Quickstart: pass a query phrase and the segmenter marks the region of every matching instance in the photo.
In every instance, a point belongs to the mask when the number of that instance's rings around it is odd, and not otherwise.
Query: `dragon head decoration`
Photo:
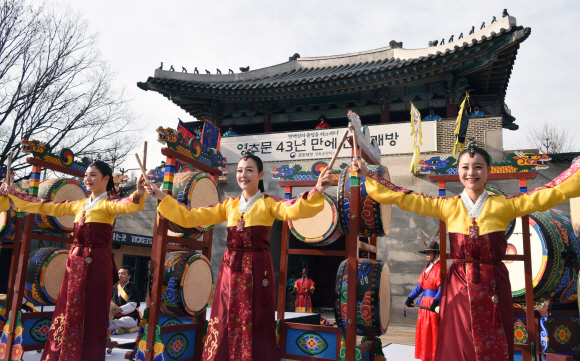
[[[26,152],[27,153],[39,154],[40,155],[48,153],[50,149],[50,147],[44,142],[33,140],[22,139],[20,142],[22,151]]]
[[[518,166],[544,167],[547,168],[548,166],[548,161],[552,160],[548,155],[544,154],[540,155],[537,155],[531,152],[523,152],[519,151],[515,152],[515,156],[511,158],[516,160]]]
[[[280,167],[276,168],[276,167],[271,170],[273,174],[273,178],[286,178],[290,176],[295,172],[298,172],[301,168],[301,166],[294,164],[289,164],[287,165],[283,165]]]
[[[422,172],[427,172],[431,171],[444,169],[448,167],[451,161],[447,156],[439,157],[441,156],[436,156],[426,160],[420,160],[418,164],[419,164],[420,170]]]
[[[161,126],[156,129],[156,130],[158,134],[158,142],[159,142],[163,144],[168,143],[176,143],[180,142],[182,138],[182,134],[181,134],[174,129],[170,128],[164,128]]]

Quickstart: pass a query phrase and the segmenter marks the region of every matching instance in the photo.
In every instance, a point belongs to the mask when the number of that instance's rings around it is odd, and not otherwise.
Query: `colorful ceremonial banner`
[[[219,147],[221,135],[219,129],[206,119],[204,123],[203,131],[201,136],[202,140],[202,152],[206,152],[210,148],[214,148],[220,152],[220,147]]]
[[[465,140],[469,122],[470,112],[469,94],[466,92],[466,96],[462,103],[458,114],[455,133],[455,140],[452,153],[455,158],[463,149],[465,144]]]
[[[422,144],[422,135],[421,118],[421,114],[420,112],[411,101],[411,129],[412,127],[411,135],[413,138],[413,157],[411,162],[410,171],[411,173],[415,173],[419,172],[418,163],[419,161],[420,147]]]
[[[258,156],[264,161],[297,161],[309,159],[318,159],[323,160],[332,157],[346,128],[327,129],[292,132],[283,132],[245,136],[224,137],[220,142],[221,152],[228,164],[236,163],[241,157],[241,152],[249,148],[256,148]],[[369,126],[370,136],[379,147],[381,155],[394,154],[413,154],[413,138],[409,133],[409,125],[405,122]],[[421,151],[426,152],[437,152],[437,121],[423,122],[422,129],[423,137]],[[346,141],[339,153],[339,158],[351,157],[351,147]]]

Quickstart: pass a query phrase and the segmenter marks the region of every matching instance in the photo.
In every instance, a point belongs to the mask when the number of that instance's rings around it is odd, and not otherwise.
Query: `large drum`
[[[364,237],[376,237],[388,235],[391,221],[392,205],[382,205],[372,199],[368,194],[365,187],[366,179],[360,176],[360,185],[359,189],[361,193],[359,209],[362,211],[358,218],[360,227],[360,235]],[[351,184],[350,165],[342,171],[339,178],[338,189],[338,200],[339,224],[342,233],[348,234],[349,224],[351,219],[350,214],[350,190]],[[386,167],[369,165],[369,171],[376,172],[385,179],[390,180],[389,172]]]
[[[390,275],[388,267],[383,261],[378,260],[359,260],[358,268],[357,289],[357,335],[380,336],[386,332],[389,323],[391,306],[390,281]],[[344,260],[340,265],[337,274],[335,288],[335,315],[337,326],[340,331],[344,333],[346,329],[347,307],[348,271],[348,261]]]
[[[41,248],[31,252],[28,264],[25,285],[25,297],[31,302],[36,305],[55,305],[66,268],[66,264],[68,257],[69,251],[65,249],[55,248]]]
[[[211,177],[205,172],[195,171],[197,172],[190,172],[176,173],[174,177],[173,188],[174,197],[180,202],[192,208],[206,207],[220,202],[217,185]],[[183,236],[192,236],[196,239],[200,235],[212,229],[214,225],[203,225],[193,228],[185,228],[170,221],[170,230]]]
[[[557,226],[551,220],[549,213],[543,212],[536,212],[529,215],[530,231],[530,238],[532,269],[533,285],[533,297],[548,294],[557,287],[564,270],[564,261],[563,252],[565,248],[562,236]],[[510,280],[512,291],[512,296],[522,302],[525,295],[524,264],[520,261],[504,261],[510,274]],[[506,254],[523,254],[523,235],[521,218],[517,218],[514,232],[508,241]]]
[[[68,200],[76,201],[87,198],[87,194],[78,181],[73,179],[62,179],[58,178],[45,181],[39,184],[38,198],[58,202]],[[36,225],[44,231],[50,233],[54,232],[63,233],[74,232],[74,216],[68,215],[59,217],[47,216],[43,216],[37,213],[35,220]]]
[[[325,198],[324,206],[323,210],[313,217],[292,221],[293,220],[288,221],[288,225],[293,235],[303,242],[310,245],[317,246],[324,246],[333,243],[340,237],[341,233],[338,224],[338,215],[336,201],[333,197],[324,194]]]
[[[194,317],[205,310],[209,303],[213,292],[213,276],[209,260],[205,256],[188,251],[178,251],[166,253],[163,275],[161,311],[165,314],[180,317]]]
[[[15,227],[16,227],[17,210],[15,206],[11,200],[10,203],[10,209],[6,211],[0,213],[0,244],[5,240],[13,240],[14,238]]]

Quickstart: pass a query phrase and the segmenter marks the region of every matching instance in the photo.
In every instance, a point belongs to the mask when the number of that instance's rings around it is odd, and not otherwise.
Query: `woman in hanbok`
[[[146,185],[147,193],[161,200],[157,211],[171,221],[185,227],[193,227],[227,222],[227,249],[224,254],[218,277],[203,353],[203,361],[227,361],[231,360],[244,361],[277,361],[277,348],[275,334],[275,296],[274,273],[269,247],[271,227],[275,219],[286,221],[312,217],[324,209],[324,198],[322,193],[330,184],[332,170],[326,169],[321,173],[316,187],[294,199],[285,200],[264,193],[262,178],[264,174],[261,158],[249,153],[238,162],[236,179],[242,191],[241,196],[226,199],[215,205],[199,208],[189,208],[164,193],[151,183]]]
[[[485,188],[485,183],[491,171],[489,153],[472,143],[458,157],[458,171],[460,180],[465,188],[461,195],[453,197],[432,197],[399,187],[368,170],[360,160],[353,161],[353,170],[360,170],[360,175],[366,178],[366,189],[373,199],[384,204],[395,204],[404,210],[441,219],[446,223],[449,234],[451,256],[454,260],[448,271],[442,291],[439,328],[435,360],[453,361],[457,360],[498,361],[513,360],[513,309],[509,274],[502,260],[506,252],[507,244],[505,230],[514,218],[538,211],[545,211],[571,198],[580,196],[580,160],[576,160],[571,167],[551,182],[534,190],[509,197],[501,195],[489,195]]]
[[[439,317],[437,308],[441,299],[440,270],[440,245],[432,239],[425,247],[425,251],[418,251],[426,255],[427,265],[419,277],[418,283],[414,290],[410,293],[405,303],[407,307],[413,307],[414,300],[421,294],[416,304],[427,307],[428,309],[423,308],[419,309],[417,321],[415,343],[415,358],[424,361],[434,361],[438,331]]]
[[[113,225],[117,214],[130,214],[143,210],[146,197],[143,176],[137,182],[137,190],[129,197],[121,199],[113,199],[107,194],[114,188],[112,170],[106,163],[97,160],[87,168],[84,179],[84,184],[91,195],[85,199],[74,201],[53,202],[30,196],[26,193],[21,193],[14,189],[14,183],[3,183],[1,190],[3,195],[8,195],[20,210],[30,213],[59,217],[67,215],[75,216],[74,231],[74,239],[66,265],[66,269],[53,315],[51,326],[40,361],[105,361],[105,356],[112,285],[118,281],[117,271],[108,248],[113,238]]]

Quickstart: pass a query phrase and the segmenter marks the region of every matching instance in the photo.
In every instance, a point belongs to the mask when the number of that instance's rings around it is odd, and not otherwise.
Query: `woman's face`
[[[239,186],[242,190],[250,193],[254,193],[258,191],[259,181],[264,177],[264,172],[259,172],[257,164],[255,160],[248,158],[247,160],[243,159],[238,163],[237,174],[236,178]]]
[[[491,170],[485,161],[484,157],[479,154],[475,154],[472,158],[467,152],[460,157],[458,168],[459,177],[461,182],[466,189],[473,190],[478,190],[485,189],[485,185],[488,175]]]
[[[109,176],[104,176],[97,168],[93,166],[89,166],[85,172],[84,183],[88,191],[95,192],[102,191],[106,190],[107,184],[108,184]]]

